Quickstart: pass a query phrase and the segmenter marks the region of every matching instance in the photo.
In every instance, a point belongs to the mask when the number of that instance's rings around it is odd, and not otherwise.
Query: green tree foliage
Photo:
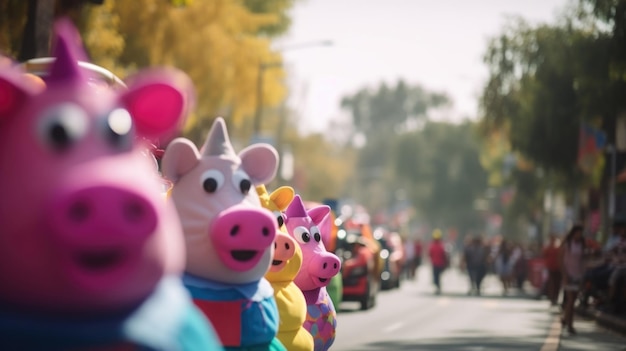
[[[484,195],[487,185],[487,174],[480,162],[480,144],[474,123],[467,121],[461,124],[455,124],[436,122],[427,122],[422,129],[398,136],[394,144],[396,150],[393,154],[394,170],[405,188],[420,217],[432,225],[443,227],[455,227],[464,232],[471,229],[482,229],[483,222],[480,215],[474,208],[474,202]]]
[[[364,146],[358,150],[355,173],[349,185],[352,197],[366,206],[374,213],[390,209],[396,201],[409,200],[422,220],[431,224],[468,229],[481,223],[478,213],[473,210],[473,202],[486,188],[487,176],[480,163],[479,146],[472,123],[467,122],[461,125],[430,122],[427,117],[434,110],[450,106],[451,102],[445,94],[429,91],[419,86],[412,87],[400,80],[395,86],[391,87],[383,83],[374,91],[365,88],[342,100],[342,107],[350,112],[353,119],[355,134],[363,136],[366,141]]]
[[[494,143],[489,140],[506,136],[512,150],[530,162],[533,167],[513,170],[506,182],[515,186],[518,194],[508,210],[508,218],[513,221],[523,217],[532,218],[542,209],[542,196],[549,178],[554,190],[570,195],[596,175],[590,173],[585,181],[577,167],[578,133],[582,122],[598,121],[612,143],[614,136],[615,120],[626,108],[626,0],[581,0],[566,9],[555,24],[530,25],[521,18],[511,20],[498,36],[492,38],[484,58],[490,72],[489,78],[480,101],[482,110],[481,129],[489,145]],[[547,175],[542,178],[536,177],[540,168]]]
[[[186,72],[192,79],[197,91],[197,107],[189,120],[184,134],[199,144],[205,136],[214,118],[219,115],[226,117],[234,127],[235,133],[239,133],[246,120],[251,118],[256,105],[256,86],[260,63],[280,61],[280,55],[270,49],[270,32],[277,34],[284,32],[289,24],[286,12],[294,1],[270,0],[261,2],[232,0],[197,1],[151,0],[106,0],[97,5],[92,0],[55,0],[55,16],[70,16],[81,30],[85,45],[93,61],[123,77],[143,67],[166,65],[174,66]],[[0,3],[0,50],[16,56],[20,49],[20,44],[28,17],[26,1],[7,0]],[[284,71],[278,67],[264,72],[264,105],[277,105],[285,96]]]

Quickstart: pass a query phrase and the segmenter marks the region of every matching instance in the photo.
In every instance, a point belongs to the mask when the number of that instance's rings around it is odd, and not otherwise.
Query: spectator
[[[513,249],[509,241],[503,239],[499,247],[495,260],[495,272],[499,277],[501,281],[503,289],[503,295],[507,295],[508,291],[512,284],[513,274],[513,268],[515,264],[515,258],[513,254]]]
[[[430,244],[428,249],[429,257],[431,262],[433,275],[433,283],[436,288],[435,294],[441,294],[441,275],[448,265],[448,257],[442,242],[441,241],[442,233],[440,229],[435,229],[432,234],[433,239]]]
[[[559,259],[560,253],[559,244],[560,246],[560,241],[556,235],[552,234],[549,239],[549,242],[543,250],[542,254],[548,274],[546,285],[546,294],[552,305],[557,306],[558,298],[560,294],[562,278],[561,267]]]
[[[405,262],[404,269],[407,279],[411,280],[415,280],[415,269],[414,265],[415,261],[415,249],[412,240],[406,238],[404,240],[404,244]]]
[[[612,304],[616,305],[617,294],[616,294],[618,283],[623,281],[626,276],[626,232],[621,232],[619,240],[614,243],[609,252],[610,258],[610,263],[612,270],[608,281],[609,293],[608,291],[609,300]]]
[[[469,242],[464,249],[463,260],[464,265],[467,270],[470,281],[470,288],[467,295],[471,295],[474,291],[477,295],[481,295],[481,284],[487,272],[489,253],[489,248],[484,243],[482,239],[479,235],[471,237]]]
[[[421,240],[419,236],[415,239],[413,243],[414,249],[414,257],[413,261],[414,277],[417,277],[417,273],[422,261],[423,249],[422,241]]]
[[[565,306],[561,321],[563,326],[567,326],[569,334],[576,334],[573,324],[574,305],[584,273],[583,256],[585,249],[585,241],[583,237],[583,227],[580,225],[575,225],[570,230],[560,247],[560,256],[561,270],[563,274],[563,278],[565,297]]]

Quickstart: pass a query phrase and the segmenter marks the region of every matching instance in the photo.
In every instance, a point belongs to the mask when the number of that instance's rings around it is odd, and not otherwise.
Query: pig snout
[[[155,205],[147,198],[138,193],[128,189],[123,189],[113,186],[94,186],[73,191],[59,196],[58,200],[53,206],[50,213],[56,225],[57,232],[62,233],[67,238],[87,243],[118,244],[135,241],[142,241],[150,236],[156,229],[158,220]]]
[[[272,251],[277,229],[276,220],[269,211],[262,208],[252,208],[241,206],[234,206],[219,214],[212,222],[210,235],[221,261],[229,268],[238,271],[247,271],[255,268],[261,259],[268,250]]]
[[[339,258],[331,253],[324,252],[312,258],[308,270],[312,278],[318,286],[325,286],[329,283],[331,278],[338,274],[340,269],[341,264]]]
[[[270,271],[276,272],[281,270],[286,264],[295,254],[295,248],[296,242],[292,238],[287,235],[279,233],[276,237],[274,244],[274,252],[272,264],[270,268]]]

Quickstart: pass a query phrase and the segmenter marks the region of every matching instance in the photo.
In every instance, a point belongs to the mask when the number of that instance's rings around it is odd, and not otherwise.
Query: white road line
[[[392,324],[388,326],[383,329],[383,332],[387,333],[391,332],[400,328],[405,324],[401,322],[397,322],[397,323]]]

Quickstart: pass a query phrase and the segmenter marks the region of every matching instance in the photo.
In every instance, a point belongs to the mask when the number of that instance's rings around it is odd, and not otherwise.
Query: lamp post
[[[282,66],[282,62],[272,62],[268,63],[264,62],[260,62],[258,68],[257,88],[256,93],[257,96],[253,127],[253,138],[258,137],[261,131],[262,116],[263,110],[263,95],[264,71],[268,69]],[[322,41],[309,42],[293,44],[277,48],[277,52],[282,52],[320,46],[331,46],[333,45],[332,41],[326,40]]]

